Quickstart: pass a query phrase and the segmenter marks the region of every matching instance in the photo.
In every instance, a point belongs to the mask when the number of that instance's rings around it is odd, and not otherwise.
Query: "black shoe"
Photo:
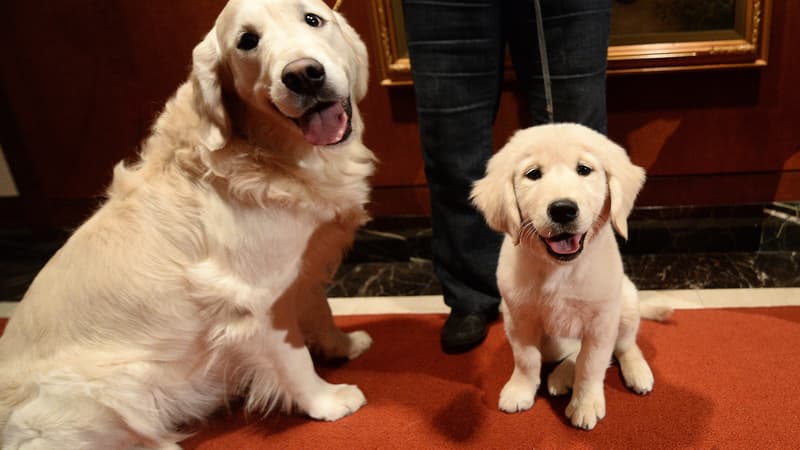
[[[485,338],[487,334],[487,325],[491,322],[497,319],[498,314],[496,310],[484,312],[475,312],[464,314],[459,314],[451,312],[442,329],[441,336],[441,342],[442,350],[446,353],[452,354],[461,353],[468,351],[480,344]]]

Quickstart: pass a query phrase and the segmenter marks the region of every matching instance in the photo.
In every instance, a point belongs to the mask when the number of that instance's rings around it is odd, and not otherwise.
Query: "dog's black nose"
[[[574,221],[578,216],[578,206],[574,201],[565,199],[555,201],[548,206],[548,216],[555,222],[560,224],[564,224]]]
[[[315,95],[325,82],[325,70],[321,63],[311,58],[303,58],[290,63],[285,67],[282,73],[281,78],[285,86],[295,93],[307,95]]]

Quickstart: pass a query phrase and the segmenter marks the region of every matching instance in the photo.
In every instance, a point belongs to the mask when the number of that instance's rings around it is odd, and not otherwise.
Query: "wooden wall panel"
[[[16,199],[0,199],[0,222],[72,225],[93,210],[117,160],[132,157],[164,102],[188,74],[192,48],[208,30],[225,0],[63,0],[50,2],[0,1],[0,38],[4,43],[4,64],[0,65],[0,139],[21,195]],[[775,1],[768,67],[760,69],[609,77],[609,125],[611,137],[628,148],[634,160],[648,169],[650,178],[639,204],[715,204],[800,199],[800,57],[800,1]],[[375,66],[368,96],[360,105],[367,125],[366,142],[378,155],[382,163],[373,180],[375,191],[372,212],[377,215],[426,214],[428,207],[412,89],[380,87]],[[495,146],[499,148],[521,121],[513,83],[502,94],[495,135]],[[343,11],[368,44],[373,62],[377,55],[369,9],[364,1],[345,1]]]
[[[22,0],[2,1],[0,15],[4,20],[0,31],[6,55],[0,74],[4,114],[2,126],[5,150],[23,195],[40,197],[41,201],[92,197],[101,192],[110,179],[111,170],[117,161],[135,154],[137,147],[166,100],[188,73],[191,50],[209,28],[224,1],[204,0],[166,2],[154,1],[63,0],[50,2],[26,2]]]

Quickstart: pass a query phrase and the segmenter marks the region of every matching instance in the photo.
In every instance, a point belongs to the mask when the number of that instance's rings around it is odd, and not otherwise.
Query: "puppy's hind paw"
[[[575,362],[570,359],[565,359],[554,369],[548,377],[548,391],[551,396],[557,396],[567,394],[572,388],[574,380],[575,366]]]

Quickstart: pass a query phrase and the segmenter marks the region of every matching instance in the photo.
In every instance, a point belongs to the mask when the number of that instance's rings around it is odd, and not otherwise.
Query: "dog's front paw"
[[[156,447],[152,447],[136,446],[130,448],[129,450],[151,450],[154,448],[157,450],[182,450],[179,444],[175,443],[167,443],[165,444],[160,444]]]
[[[555,396],[563,395],[569,392],[573,385],[575,369],[575,362],[570,359],[565,359],[554,369],[548,377],[548,391],[550,395]]]
[[[605,400],[601,385],[600,389],[592,389],[582,394],[582,395],[574,393],[572,398],[566,409],[566,415],[574,426],[586,430],[590,430],[594,428],[599,420],[605,417]]]
[[[349,341],[348,359],[352,360],[358,357],[371,347],[373,341],[371,337],[367,332],[359,330],[347,334]]]
[[[309,404],[305,409],[307,414],[312,418],[320,420],[331,421],[339,419],[354,412],[366,403],[366,398],[357,386],[344,384],[327,385],[324,390],[310,399]]]
[[[538,388],[538,384],[532,383],[526,380],[512,377],[503,388],[500,394],[499,405],[499,409],[508,413],[513,413],[528,410],[533,406],[535,399],[535,394]]]
[[[312,352],[327,360],[355,359],[369,349],[373,342],[371,337],[365,331],[356,331],[348,333],[343,333],[337,329],[332,333],[318,335],[308,341],[307,344]]]

